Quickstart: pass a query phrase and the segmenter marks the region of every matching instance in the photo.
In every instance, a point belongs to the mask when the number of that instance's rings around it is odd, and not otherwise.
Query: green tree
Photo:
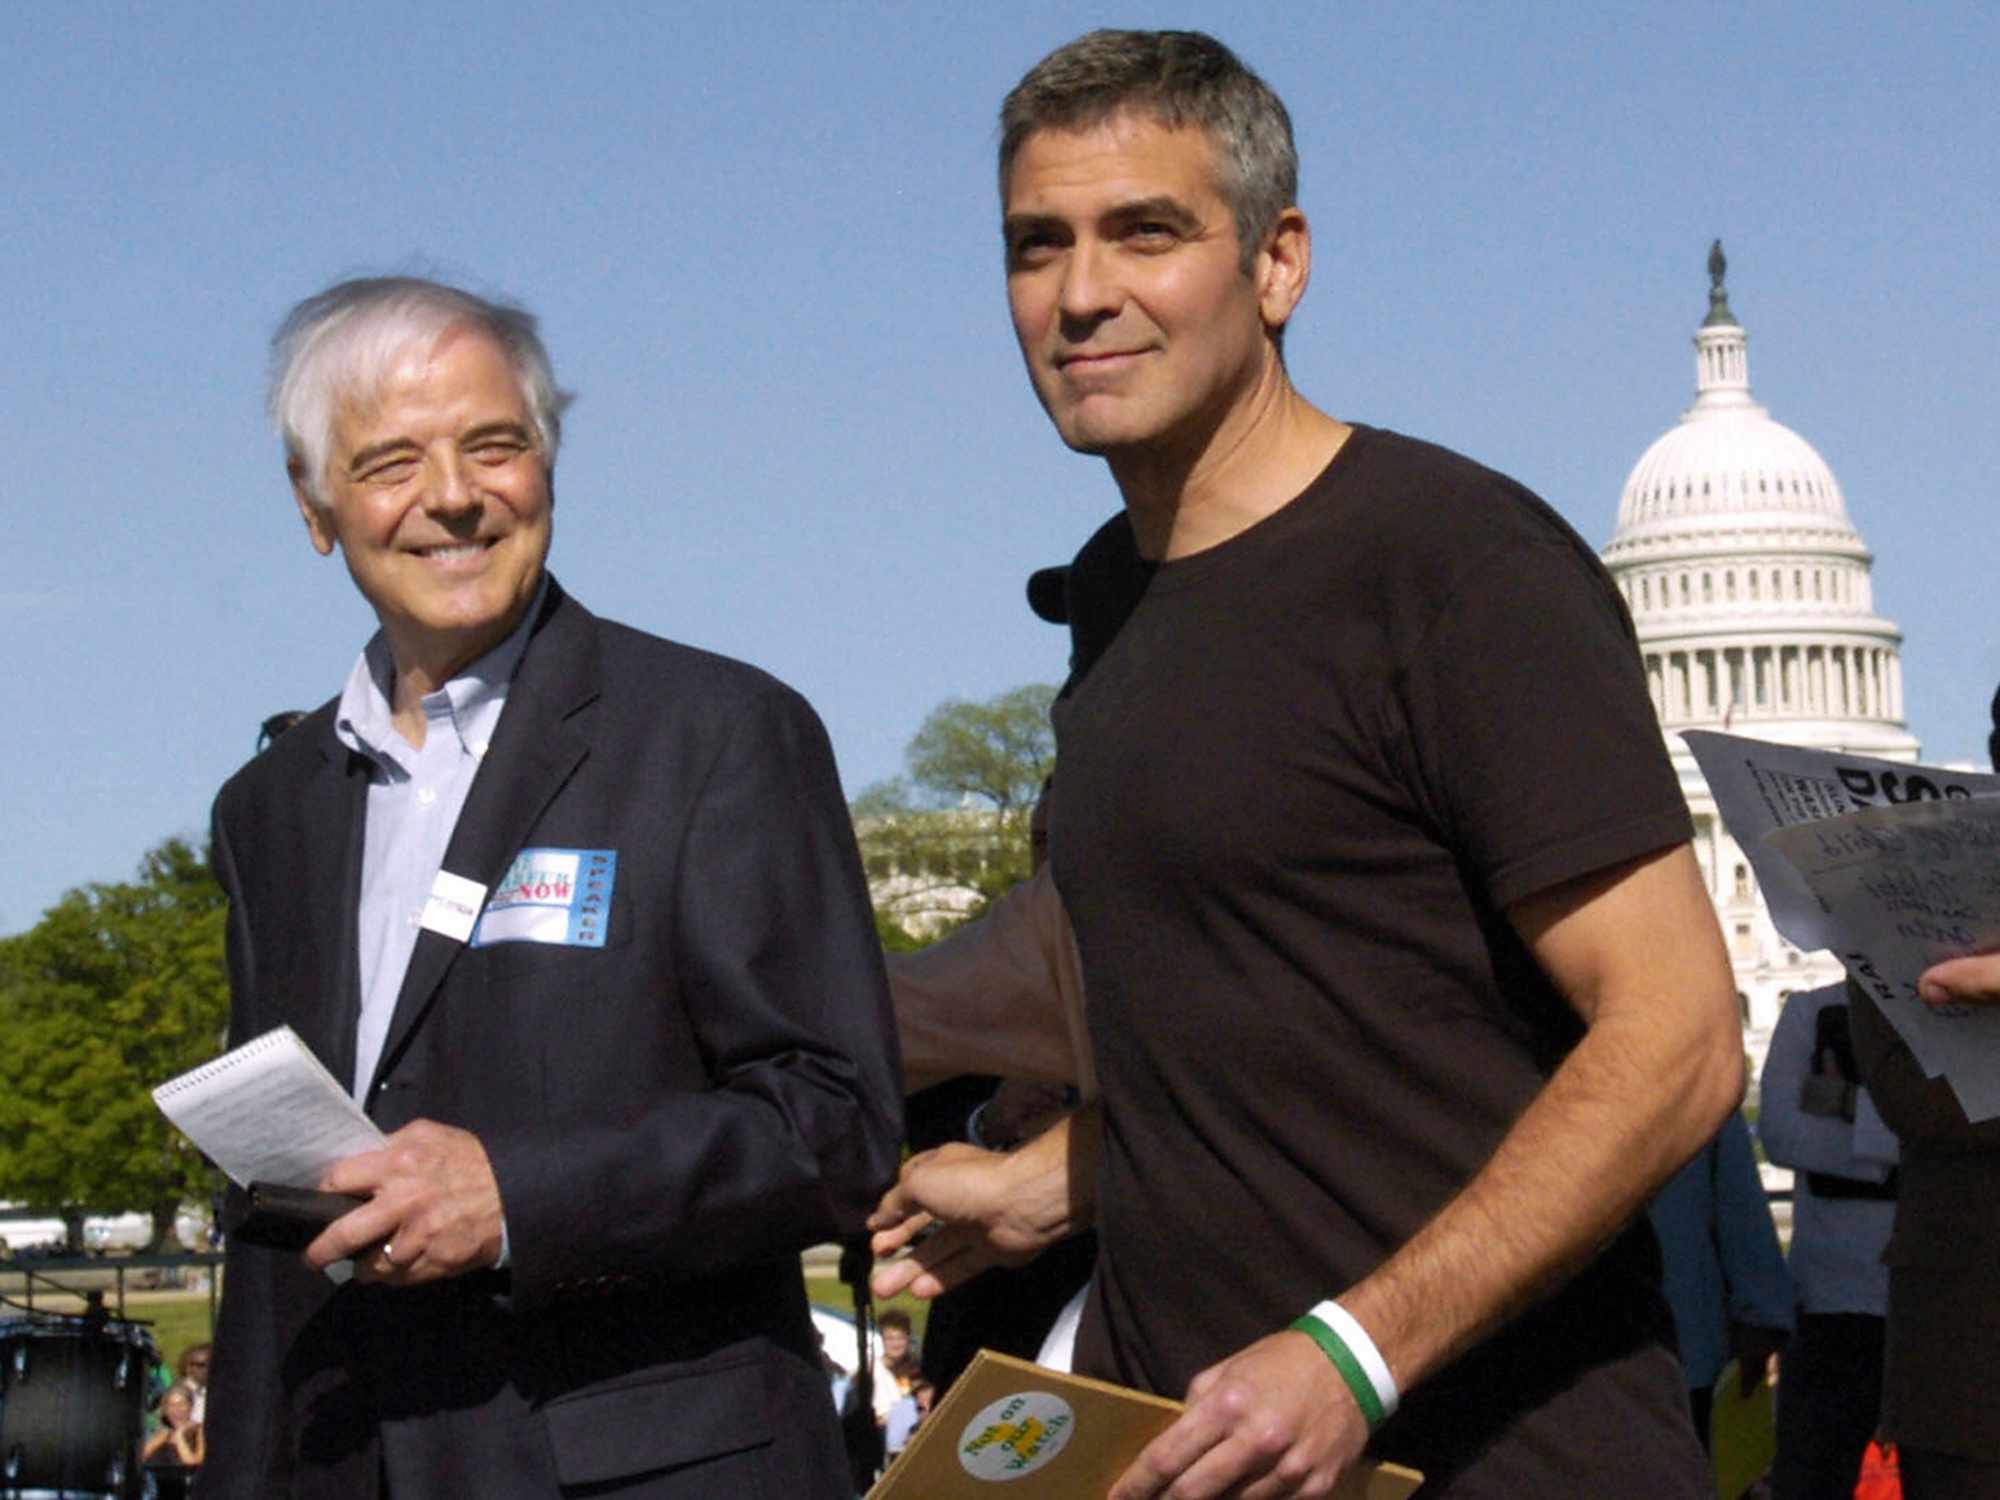
[[[151,1086],[214,1055],[225,1033],[228,998],[224,955],[225,899],[204,858],[181,839],[170,839],[143,856],[136,881],[72,889],[27,932],[0,942],[0,1197],[64,1217],[75,1249],[84,1212],[146,1211],[153,1216],[155,1245],[164,1240],[183,1201],[206,1195],[211,1176],[197,1152],[158,1113],[150,1097]]]
[[[1055,758],[1049,713],[1056,689],[1035,683],[980,702],[948,699],[928,715],[905,750],[908,775],[864,789],[851,808],[876,904],[878,933],[892,950],[915,947],[975,915],[993,898],[1030,873],[1029,816]]]

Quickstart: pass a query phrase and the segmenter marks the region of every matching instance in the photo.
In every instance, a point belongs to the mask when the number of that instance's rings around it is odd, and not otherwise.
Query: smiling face
[[[1065,443],[1080,452],[1195,457],[1279,362],[1271,332],[1291,310],[1273,300],[1269,255],[1260,250],[1245,272],[1234,218],[1216,183],[1220,165],[1207,135],[1198,128],[1169,128],[1142,112],[1124,112],[1080,131],[1042,129],[1026,138],[1011,165],[1003,206],[1009,301],[1014,326],[1035,390]]]
[[[550,541],[552,499],[549,474],[514,368],[494,338],[458,324],[410,352],[369,400],[344,403],[335,415],[320,505],[296,472],[292,484],[313,545],[323,556],[339,546],[357,586],[378,614],[401,678],[419,675],[434,687],[505,638],[535,595]]]

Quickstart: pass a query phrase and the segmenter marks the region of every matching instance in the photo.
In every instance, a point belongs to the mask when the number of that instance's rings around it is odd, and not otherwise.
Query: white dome
[[[1847,516],[1839,486],[1827,464],[1807,441],[1753,405],[1703,408],[1698,402],[1676,427],[1657,439],[1635,464],[1624,485],[1619,508],[1618,540],[1637,540],[1633,533],[1685,533],[1712,527],[1835,530],[1860,543]]]
[[[1615,567],[1621,560],[1755,547],[1762,551],[1828,553],[1866,561],[1868,555],[1849,519],[1839,487],[1827,463],[1803,437],[1776,421],[1752,398],[1747,370],[1747,335],[1730,311],[1717,267],[1712,266],[1711,311],[1694,338],[1697,354],[1697,397],[1676,426],[1653,443],[1630,471],[1621,496],[1617,530],[1604,556]]]
[[[1647,686],[1693,818],[1695,855],[1723,929],[1752,1054],[1760,1054],[1786,995],[1839,980],[1843,969],[1831,954],[1802,952],[1780,938],[1752,878],[1750,861],[1727,828],[1680,731],[1706,727],[1796,745],[1914,761],[1920,748],[1904,722],[1899,631],[1874,611],[1869,556],[1831,471],[1812,446],[1753,401],[1747,371],[1747,336],[1731,311],[1722,285],[1726,264],[1719,243],[1709,252],[1710,312],[1695,336],[1697,394],[1681,421],[1647,448],[1624,482],[1615,536],[1602,555],[1632,615]]]
[[[1696,397],[1677,425],[1647,447],[1624,483],[1616,532],[1602,555],[1631,611],[1656,708],[1672,744],[1683,727],[1729,727],[1760,737],[1908,758],[1917,750],[1902,717],[1898,630],[1874,610],[1868,550],[1849,518],[1839,484],[1823,459],[1803,437],[1776,421],[1752,397],[1747,368],[1747,335],[1730,310],[1722,282],[1726,264],[1718,245],[1710,254],[1710,311],[1696,334]]]

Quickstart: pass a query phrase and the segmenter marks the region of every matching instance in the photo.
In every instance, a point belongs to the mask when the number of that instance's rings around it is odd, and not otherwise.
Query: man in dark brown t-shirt
[[[1443,450],[1327,417],[1289,385],[1279,338],[1306,285],[1311,252],[1284,107],[1224,47],[1195,33],[1098,32],[1044,59],[1002,107],[1001,178],[1010,309],[1032,383],[1065,443],[1108,460],[1126,506],[1076,560],[1072,604],[1104,642],[1060,700],[1051,856],[1081,950],[1103,1109],[998,1162],[955,1147],[915,1159],[879,1216],[878,1249],[900,1245],[928,1209],[953,1224],[877,1284],[935,1289],[999,1248],[1018,1251],[1094,1211],[1103,1247],[1078,1349],[1080,1368],[1187,1399],[1189,1409],[1119,1480],[1112,1497],[1317,1494],[1365,1448],[1427,1469],[1426,1496],[1699,1495],[1707,1488],[1661,1328],[1650,1236],[1627,1226],[1654,1188],[1710,1136],[1740,1096],[1741,1055],[1732,982],[1620,602],[1584,543],[1521,487]]]

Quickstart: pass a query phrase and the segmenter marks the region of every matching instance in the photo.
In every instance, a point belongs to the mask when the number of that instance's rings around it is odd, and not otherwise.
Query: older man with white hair
[[[272,402],[300,515],[316,552],[339,552],[380,622],[340,693],[239,772],[216,801],[213,860],[230,897],[231,1042],[289,1023],[388,1134],[386,1148],[338,1162],[321,1186],[362,1198],[297,1256],[234,1243],[216,1344],[209,1497],[841,1495],[846,1474],[801,1284],[797,1250],[852,1229],[893,1168],[899,1126],[894,1038],[868,903],[833,762],[819,722],[799,695],[754,669],[594,618],[546,574],[563,397],[530,315],[430,281],[388,278],[346,282],[300,304],[276,335]]]

